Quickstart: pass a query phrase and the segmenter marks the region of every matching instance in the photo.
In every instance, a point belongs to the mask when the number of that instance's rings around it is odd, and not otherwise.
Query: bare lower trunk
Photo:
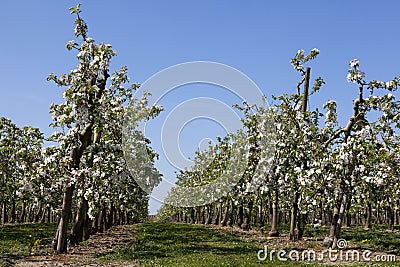
[[[299,193],[300,192],[296,191],[292,205],[291,214],[290,227],[290,231],[289,236],[290,240],[294,241],[298,241],[299,239],[299,235],[298,222],[297,224],[298,218],[298,205]]]
[[[237,222],[237,226],[240,227],[242,226],[243,222],[243,206],[241,203],[238,208]]]
[[[230,206],[229,208],[230,210],[228,219],[227,224],[228,226],[232,227],[234,223],[234,218],[235,206],[232,199],[230,201],[229,207]]]
[[[47,222],[52,222],[53,220],[52,219],[51,212],[51,208],[49,207],[47,207]]]
[[[36,214],[35,213],[34,221],[35,223],[39,222],[40,218],[42,214],[43,207],[41,203],[39,204],[39,208]]]
[[[269,234],[271,237],[275,237],[279,236],[278,227],[278,218],[279,214],[278,205],[278,193],[276,190],[275,195],[272,205],[271,228]]]
[[[26,218],[26,203],[27,202],[23,201],[21,209],[21,213],[19,218],[18,221],[20,223],[21,223],[25,222]]]
[[[273,212],[273,203],[272,198],[273,197],[269,196],[268,201],[268,215],[269,213],[268,219],[268,223],[271,224],[272,224]]]
[[[82,197],[78,204],[78,209],[76,215],[74,224],[71,233],[74,237],[78,243],[83,241],[84,239],[85,241],[84,228],[85,224],[87,224],[88,219],[87,221],[88,201],[84,198]]]
[[[201,209],[201,224],[205,224],[205,218],[206,208],[204,205]]]
[[[16,221],[16,204],[14,198],[11,203],[11,214],[10,223],[15,223]]]
[[[60,219],[55,238],[56,245],[55,249],[57,253],[63,253],[67,252],[67,234],[68,224],[70,220],[70,217],[72,205],[72,200],[74,189],[74,184],[72,184],[72,185],[66,188],[64,193],[63,200],[62,209]]]
[[[106,209],[103,205],[103,208],[101,210],[99,220],[99,227],[98,231],[102,233],[105,229],[105,223],[106,213]],[[127,220],[129,220],[129,217],[127,213]]]
[[[200,207],[196,207],[196,224],[200,224],[201,222],[201,207],[199,206]]]
[[[395,219],[394,212],[390,207],[387,207],[388,217],[387,215],[388,219],[388,228],[391,230],[395,229],[394,228],[394,223]]]
[[[191,207],[190,210],[190,223],[193,224],[195,223],[195,211],[193,207]]]
[[[261,227],[264,226],[264,222],[263,209],[263,203],[262,199],[260,199],[260,203],[258,205],[258,210],[257,214],[256,223],[257,227]]]
[[[364,229],[368,230],[371,226],[372,214],[372,205],[371,203],[367,203],[367,206],[365,220]]]
[[[209,204],[206,209],[206,219],[205,223],[207,224],[211,224],[212,220],[211,208]]]
[[[3,202],[2,205],[2,214],[1,223],[4,225],[7,221],[7,207],[6,202]]]
[[[251,199],[247,204],[247,205],[244,211],[244,215],[243,224],[242,223],[241,227],[243,230],[248,230],[250,228],[250,224],[252,212],[253,206],[253,202]]]
[[[47,209],[48,208],[44,208],[41,215],[40,223],[44,223],[46,219]]]
[[[92,235],[98,232],[98,222],[99,218],[97,215],[93,221],[92,220],[92,225],[91,229],[90,234],[92,234]]]
[[[216,203],[214,210],[214,214],[212,223],[216,225],[219,223],[220,217],[220,212],[219,207]]]
[[[350,213],[349,212],[351,205],[351,196],[349,196],[346,207],[346,227],[350,227],[351,225],[351,217],[352,217]]]
[[[222,219],[221,224],[222,226],[226,226],[228,221],[229,215],[231,211],[230,212],[229,202],[231,201],[227,200],[226,199],[225,208],[225,212]]]
[[[339,208],[337,206],[334,208],[334,212],[332,222],[330,228],[329,236],[324,241],[324,245],[325,245],[333,249],[337,248],[337,242],[340,238],[340,233],[346,208],[347,200],[348,197],[346,193],[343,193]]]

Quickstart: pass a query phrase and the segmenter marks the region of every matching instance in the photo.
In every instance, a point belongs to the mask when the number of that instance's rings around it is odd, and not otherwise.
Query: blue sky
[[[293,93],[299,77],[290,64],[290,59],[299,48],[309,51],[316,46],[322,53],[312,64],[312,78],[322,76],[327,83],[319,94],[310,99],[311,106],[321,106],[329,99],[337,99],[340,121],[343,126],[351,113],[351,100],[356,97],[356,87],[346,81],[348,62],[354,58],[359,58],[368,79],[386,80],[400,74],[399,25],[398,13],[400,1],[309,1],[237,1],[231,0],[173,1],[64,1],[44,0],[38,1],[16,0],[3,2],[0,20],[1,37],[0,48],[2,52],[0,63],[0,116],[8,117],[20,126],[31,125],[38,127],[48,135],[53,131],[48,126],[51,121],[49,110],[50,103],[61,103],[62,90],[46,80],[49,72],[61,73],[70,71],[76,66],[75,53],[65,50],[65,43],[73,38],[73,17],[68,11],[69,7],[82,3],[82,16],[88,23],[90,36],[99,42],[111,43],[118,54],[112,63],[112,67],[128,66],[131,80],[141,83],[162,69],[180,63],[199,60],[220,62],[240,70],[252,79],[270,100],[271,94]],[[167,113],[184,100],[199,96],[217,98],[231,104],[238,100],[215,86],[190,85],[175,91],[163,100]],[[212,138],[224,131],[211,121],[194,121],[182,131],[181,146],[186,157],[191,157],[199,142],[205,138]],[[173,171],[161,161],[160,166],[165,166],[165,175],[172,179]],[[155,212],[156,204],[151,209]]]

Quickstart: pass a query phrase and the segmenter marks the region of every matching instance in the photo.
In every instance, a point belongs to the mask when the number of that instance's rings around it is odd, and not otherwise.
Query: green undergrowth
[[[274,248],[287,250],[296,249],[300,251],[303,249],[322,250],[322,240],[328,229],[327,227],[314,228],[307,226],[305,230],[305,240],[300,243],[292,243],[285,238],[277,239],[266,239],[267,229],[262,233],[257,234],[254,238],[249,238],[253,234],[250,232],[234,231],[230,228],[210,227],[202,225],[196,225],[172,223],[145,223],[131,226],[133,239],[130,243],[113,247],[109,252],[98,255],[100,261],[106,264],[119,261],[137,263],[141,266],[322,266],[316,262],[306,262],[278,261],[275,253],[272,262],[268,257],[265,261],[258,260],[257,253],[267,244],[270,250]],[[12,266],[19,260],[31,254],[40,253],[39,246],[49,246],[56,224],[23,224],[0,226],[0,266]],[[342,228],[342,238],[346,240],[350,248],[361,250],[367,249],[400,256],[400,232],[397,226],[393,231],[389,231],[385,228],[376,226],[368,230],[364,230],[362,226],[354,225],[350,228]],[[400,262],[392,262],[388,263],[370,263],[346,264],[346,266],[400,266]],[[287,234],[288,226],[281,226],[281,233]],[[337,263],[333,265],[342,267],[343,263]]]
[[[237,234],[226,231],[219,231],[200,225],[179,224],[171,223],[147,223],[134,226],[134,237],[133,241],[124,247],[114,248],[113,251],[101,256],[101,260],[107,262],[119,260],[138,262],[142,266],[320,266],[322,265],[314,262],[300,262],[280,261],[274,256],[272,262],[268,258],[262,261],[257,258],[257,252],[262,249],[264,244],[260,241],[253,241],[245,240]],[[358,230],[344,229],[344,235],[349,237],[350,242],[360,239],[360,234]],[[393,263],[379,264],[375,263],[373,264],[359,263],[357,264],[345,264],[348,266],[400,266],[400,264]],[[320,243],[309,241],[309,248],[320,247]],[[391,239],[388,235],[383,238]],[[295,248],[294,244],[289,248]]]
[[[55,231],[56,223],[27,224],[3,225],[5,226],[0,226],[0,266],[13,266],[16,261],[31,254],[34,254],[38,250],[41,245],[45,245],[50,243]]]
[[[257,251],[261,248],[258,244],[250,242],[246,242],[232,235],[216,232],[203,226],[199,225],[164,223],[152,223],[150,224],[140,224],[135,227],[136,229],[134,239],[127,247],[114,250],[113,252],[103,256],[103,260],[136,260],[142,266],[263,266],[265,263],[257,259]],[[280,266],[282,263],[273,261],[274,266]]]

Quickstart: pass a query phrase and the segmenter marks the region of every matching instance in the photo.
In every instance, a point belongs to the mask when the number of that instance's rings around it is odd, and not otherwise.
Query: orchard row
[[[345,127],[340,127],[337,119],[336,102],[332,100],[325,102],[323,114],[319,109],[309,110],[308,105],[309,98],[318,92],[325,82],[318,76],[310,89],[310,68],[303,66],[315,58],[320,51],[314,48],[308,56],[300,49],[291,62],[294,67],[301,75],[296,94],[274,97],[274,105],[268,108],[253,106],[246,103],[238,108],[243,111],[243,129],[237,133],[219,139],[218,143],[205,151],[198,152],[192,168],[181,171],[178,175],[177,188],[172,191],[159,213],[159,219],[165,219],[196,223],[212,223],[231,226],[236,225],[244,229],[261,226],[267,223],[271,224],[270,236],[279,236],[279,223],[290,223],[290,240],[301,239],[305,223],[312,223],[317,226],[323,224],[329,227],[325,240],[326,245],[334,248],[339,237],[342,224],[363,223],[367,229],[374,223],[386,223],[391,227],[400,223],[399,205],[400,181],[400,146],[399,141],[400,113],[400,104],[392,93],[399,87],[400,77],[384,82],[375,80],[367,82],[357,59],[351,61],[347,79],[357,86],[354,90],[353,113]],[[195,207],[191,206],[187,199],[212,199],[216,195],[220,196],[221,189],[225,194],[216,201]],[[231,168],[227,162],[240,162],[239,155],[244,152],[247,165],[243,168],[236,164],[237,168]],[[202,191],[206,184],[214,185],[214,191]],[[220,182],[219,177],[225,177],[225,186]],[[236,147],[246,147],[245,151],[240,151]],[[197,193],[191,195],[186,192],[193,192]]]
[[[0,124],[0,199],[2,215],[2,223],[49,221],[57,221],[58,225],[53,244],[56,252],[63,253],[67,251],[68,240],[75,243],[88,239],[91,234],[116,224],[141,222],[148,217],[148,194],[142,190],[134,177],[147,177],[149,188],[161,181],[161,176],[153,165],[157,154],[149,147],[149,142],[138,129],[137,124],[157,116],[162,108],[157,106],[151,107],[147,105],[148,93],[144,93],[141,99],[133,99],[133,92],[139,88],[138,84],[128,85],[127,67],[123,67],[111,73],[110,61],[116,54],[111,45],[102,43],[98,44],[87,36],[88,27],[80,15],[81,11],[79,5],[69,10],[77,17],[75,21],[75,37],[81,39],[81,42],[69,41],[66,46],[68,50],[77,51],[77,67],[69,73],[59,75],[51,74],[47,78],[63,89],[63,103],[51,105],[50,110],[53,120],[54,133],[45,140],[52,144],[44,146],[44,136],[38,129],[27,127],[20,129],[9,120],[2,118]],[[146,153],[146,160],[135,162],[134,169],[128,170],[123,153],[123,133],[124,117],[129,120],[125,135],[135,140],[125,140],[130,149],[138,148],[141,153],[144,146]],[[67,228],[72,223],[72,229]]]

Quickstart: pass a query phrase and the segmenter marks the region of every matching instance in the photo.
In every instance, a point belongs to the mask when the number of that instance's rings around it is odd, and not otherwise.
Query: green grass
[[[136,260],[142,266],[314,266],[309,264],[295,262],[265,261],[258,260],[257,253],[263,246],[255,242],[251,242],[245,241],[236,236],[215,231],[200,225],[196,225],[165,223],[154,223],[150,224],[140,224],[135,226],[134,241],[126,247],[116,249],[111,253],[102,256],[102,260],[106,261],[121,260]]]
[[[353,244],[362,248],[367,248],[378,251],[383,251],[387,253],[392,254],[400,255],[400,233],[398,230],[394,231],[388,231],[383,228],[374,227],[368,230],[364,230],[362,226],[353,226],[350,228],[343,228],[342,231],[341,238],[347,240],[350,245]]]
[[[132,230],[133,241],[123,246],[115,247],[111,251],[98,257],[104,262],[125,261],[139,262],[140,266],[322,266],[317,263],[278,261],[275,256],[273,261],[268,260],[262,261],[258,260],[257,253],[268,242],[268,246],[271,250],[274,244],[277,249],[289,250],[298,244],[289,242],[265,241],[256,238],[248,239],[250,233],[243,233],[217,230],[201,225],[196,225],[169,223],[146,223],[129,226]],[[15,262],[32,253],[41,245],[49,245],[53,236],[56,224],[20,224],[14,225],[0,226],[0,266],[13,266]],[[342,238],[346,239],[352,248],[382,251],[392,254],[400,255],[400,232],[398,228],[393,233],[381,227],[375,227],[370,230],[365,230],[360,226],[355,225],[350,228],[342,228]],[[322,250],[320,239],[327,233],[327,228],[321,227],[316,229],[306,227],[305,236],[310,237],[316,237],[316,240],[308,240],[303,249]],[[400,262],[396,263],[372,263],[368,265],[364,263],[350,264],[345,266],[400,266]],[[281,232],[286,233],[286,229],[284,225]]]
[[[0,266],[12,266],[17,260],[29,255],[29,254],[34,253],[37,248],[41,245],[50,243],[52,238],[54,234],[56,225],[53,223],[45,223],[41,224],[21,224],[0,226]]]
[[[323,266],[317,263],[278,261],[278,259],[261,261],[257,259],[257,253],[264,245],[258,241],[244,241],[240,234],[214,230],[200,225],[177,224],[171,223],[148,223],[134,225],[134,240],[125,247],[116,248],[110,253],[101,256],[101,260],[106,262],[118,260],[134,260],[142,266]],[[399,255],[400,243],[399,233],[392,233],[377,229],[366,231],[361,231],[361,227],[343,228],[343,236],[353,247],[370,248]],[[346,264],[346,266],[400,266],[400,262],[390,263],[358,263]],[[311,240],[306,244],[306,249],[321,249],[320,243]],[[313,231],[311,236],[323,237],[327,229],[320,228]],[[288,246],[283,244],[277,247],[288,249],[297,247],[294,242]],[[394,247],[398,249],[389,249]]]

